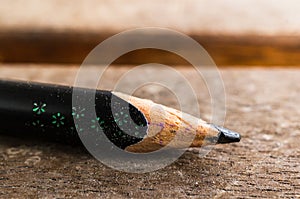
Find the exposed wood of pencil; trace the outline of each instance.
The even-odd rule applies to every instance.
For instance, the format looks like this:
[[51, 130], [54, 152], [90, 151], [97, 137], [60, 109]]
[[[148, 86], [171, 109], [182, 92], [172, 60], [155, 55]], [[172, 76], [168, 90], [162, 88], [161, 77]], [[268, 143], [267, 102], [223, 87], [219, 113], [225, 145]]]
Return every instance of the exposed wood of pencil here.
[[212, 128], [211, 125], [202, 120], [174, 109], [161, 105], [156, 104], [150, 100], [142, 99], [135, 97], [116, 92], [114, 94], [123, 99], [129, 102], [139, 109], [143, 113], [146, 118], [148, 122], [148, 128], [147, 137], [138, 143], [127, 147], [126, 150], [133, 152], [149, 152], [158, 150], [165, 146], [173, 148], [201, 147], [202, 145], [213, 144], [207, 138], [214, 138], [218, 137], [219, 133], [216, 129]]

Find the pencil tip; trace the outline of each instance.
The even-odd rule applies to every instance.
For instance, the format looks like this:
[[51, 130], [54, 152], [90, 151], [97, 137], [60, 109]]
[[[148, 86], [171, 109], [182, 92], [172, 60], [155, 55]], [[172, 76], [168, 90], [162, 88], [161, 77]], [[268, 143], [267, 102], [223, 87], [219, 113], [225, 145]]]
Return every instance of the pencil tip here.
[[213, 125], [219, 132], [220, 133], [217, 143], [224, 143], [239, 142], [241, 138], [240, 134], [237, 133], [233, 131], [226, 129], [226, 128], [215, 125]]

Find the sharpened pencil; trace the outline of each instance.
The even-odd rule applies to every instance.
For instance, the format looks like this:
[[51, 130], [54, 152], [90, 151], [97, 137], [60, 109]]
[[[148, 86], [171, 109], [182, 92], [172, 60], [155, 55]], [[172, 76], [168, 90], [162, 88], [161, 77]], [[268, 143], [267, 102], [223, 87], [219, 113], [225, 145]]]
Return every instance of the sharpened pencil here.
[[[50, 84], [21, 81], [16, 81], [0, 80], [0, 133], [8, 135], [24, 137], [33, 137], [73, 144], [80, 144], [81, 140], [77, 133], [91, 132], [96, 134], [102, 132], [116, 146], [127, 151], [141, 153], [154, 151], [166, 146], [173, 148], [200, 147], [204, 145], [229, 143], [240, 141], [240, 135], [223, 127], [208, 123], [200, 119], [166, 106], [156, 104], [152, 101], [130, 96], [122, 93], [99, 90], [95, 90], [94, 107], [97, 116], [93, 118], [89, 109], [83, 106], [74, 106], [72, 103], [72, 93], [74, 88], [70, 86], [54, 85]], [[84, 88], [76, 88], [78, 92], [84, 95], [94, 92], [92, 89]], [[75, 121], [85, 121], [84, 125], [80, 126]]]

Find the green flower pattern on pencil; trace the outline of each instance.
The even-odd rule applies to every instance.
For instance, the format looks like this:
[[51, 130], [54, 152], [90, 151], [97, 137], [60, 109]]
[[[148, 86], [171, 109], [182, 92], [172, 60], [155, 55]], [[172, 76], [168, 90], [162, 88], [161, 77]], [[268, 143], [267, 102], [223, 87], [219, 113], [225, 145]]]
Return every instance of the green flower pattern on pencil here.
[[46, 104], [41, 102], [39, 103], [34, 102], [33, 105], [32, 111], [37, 114], [39, 115], [45, 112], [46, 111], [46, 107], [47, 105]]
[[122, 110], [121, 112], [117, 113], [114, 114], [114, 121], [119, 125], [117, 126], [122, 126], [123, 124], [127, 124], [128, 122], [129, 119], [130, 121], [129, 115], [124, 113]]
[[83, 118], [85, 115], [84, 111], [85, 113], [85, 108], [79, 109], [81, 108], [73, 107], [72, 108], [72, 116], [76, 119]]
[[79, 128], [79, 126], [80, 125], [76, 124], [75, 125], [77, 132], [82, 132], [83, 130], [83, 128]]
[[57, 113], [53, 115], [52, 116], [52, 124], [56, 126], [57, 127], [63, 126], [65, 124], [64, 120], [65, 118], [62, 114], [58, 112], [59, 113]]
[[32, 124], [32, 125], [38, 127], [42, 127], [40, 128], [44, 127], [44, 124], [39, 120], [35, 120], [37, 121], [33, 121]]
[[[143, 124], [137, 124], [133, 122], [131, 117], [123, 111], [121, 111], [114, 114], [114, 120], [118, 126], [122, 130], [129, 131], [125, 133], [127, 137], [127, 134], [134, 137], [139, 138], [143, 138], [143, 134], [142, 136], [141, 133], [140, 133], [143, 127], [144, 126], [139, 126]], [[121, 132], [118, 132], [119, 135], [117, 136], [125, 136], [123, 132], [119, 131]], [[125, 128], [124, 130], [122, 126], [126, 127]], [[129, 112], [129, 110], [124, 110], [127, 111]], [[126, 128], [131, 127], [128, 129]]]
[[102, 119], [101, 121], [99, 117], [98, 117], [95, 119], [91, 120], [91, 124], [92, 123], [90, 127], [92, 128], [90, 129], [93, 129], [97, 132], [99, 132], [100, 128], [98, 127], [102, 127], [104, 125], [104, 121]]
[[135, 126], [134, 136], [137, 138], [142, 138], [145, 136], [140, 132], [142, 132], [142, 128], [144, 128], [138, 125]]

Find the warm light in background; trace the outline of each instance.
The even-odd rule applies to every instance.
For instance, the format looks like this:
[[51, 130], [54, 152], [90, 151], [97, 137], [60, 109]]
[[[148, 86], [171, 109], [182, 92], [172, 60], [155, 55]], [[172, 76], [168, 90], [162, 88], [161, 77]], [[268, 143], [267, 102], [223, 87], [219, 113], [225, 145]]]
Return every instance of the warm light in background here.
[[239, 1], [233, 0], [212, 1], [202, 0], [190, 0], [184, 1], [180, 0], [150, 1], [142, 1], [136, 0], [124, 1], [110, 0], [112, 1], [86, 0], [49, 0], [45, 1], [33, 0], [2, 0], [0, 4], [0, 28], [17, 28], [31, 27], [38, 28], [69, 29], [108, 30], [118, 31], [130, 28], [148, 26], [155, 26], [172, 28], [187, 33], [195, 32], [200, 33], [239, 34], [300, 34], [300, 2], [296, 0], [279, 1], [281, 0], [243, 0]]

